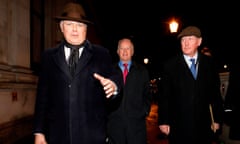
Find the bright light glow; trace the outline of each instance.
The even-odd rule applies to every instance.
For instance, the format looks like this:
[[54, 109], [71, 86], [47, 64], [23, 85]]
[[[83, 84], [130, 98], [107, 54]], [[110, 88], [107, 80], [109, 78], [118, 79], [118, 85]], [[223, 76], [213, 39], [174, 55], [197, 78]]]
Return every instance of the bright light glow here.
[[226, 70], [228, 66], [225, 64], [224, 67]]
[[149, 60], [148, 58], [144, 58], [144, 64], [148, 64]]
[[178, 29], [178, 25], [180, 25], [174, 20], [172, 20], [169, 24], [170, 32], [172, 33], [176, 33]]

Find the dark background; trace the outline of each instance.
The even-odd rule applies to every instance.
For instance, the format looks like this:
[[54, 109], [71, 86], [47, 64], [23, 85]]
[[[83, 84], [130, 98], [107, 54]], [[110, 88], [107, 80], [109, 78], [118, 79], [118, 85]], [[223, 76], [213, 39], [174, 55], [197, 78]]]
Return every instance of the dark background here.
[[113, 54], [114, 60], [119, 60], [116, 54], [117, 42], [121, 37], [127, 36], [132, 38], [135, 43], [135, 54], [134, 59], [140, 62], [146, 57], [150, 59], [150, 62], [147, 66], [151, 72], [152, 77], [157, 77], [161, 71], [161, 66], [162, 62], [180, 50], [179, 43], [176, 37], [179, 32], [173, 34], [169, 32], [168, 22], [171, 18], [175, 18], [179, 23], [179, 30], [187, 26], [192, 25], [198, 26], [202, 30], [203, 42], [201, 47], [207, 46], [212, 52], [213, 57], [216, 59], [217, 66], [220, 72], [229, 70], [222, 67], [226, 64], [229, 65], [236, 56], [237, 45], [239, 30], [238, 10], [239, 8], [237, 4], [230, 1], [217, 1], [213, 2], [209, 1], [169, 1], [145, 0], [140, 1], [126, 0], [91, 0], [91, 2], [84, 2], [80, 0], [78, 1], [86, 6], [87, 15], [95, 24], [98, 36], [100, 37], [104, 46], [110, 49], [111, 53]]

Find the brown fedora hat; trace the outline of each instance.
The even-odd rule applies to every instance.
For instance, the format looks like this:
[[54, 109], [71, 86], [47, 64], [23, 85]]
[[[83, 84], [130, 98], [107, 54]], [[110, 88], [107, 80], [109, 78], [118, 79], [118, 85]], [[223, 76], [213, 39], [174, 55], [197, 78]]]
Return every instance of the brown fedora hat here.
[[176, 37], [180, 38], [184, 36], [192, 36], [201, 37], [201, 32], [199, 28], [195, 26], [189, 26], [185, 28], [181, 31], [181, 33]]
[[86, 15], [84, 10], [82, 6], [80, 4], [73, 2], [69, 2], [71, 3], [66, 4], [60, 16], [56, 16], [55, 18], [58, 22], [62, 20], [70, 20], [80, 22], [87, 24], [93, 24], [92, 22], [86, 19]]

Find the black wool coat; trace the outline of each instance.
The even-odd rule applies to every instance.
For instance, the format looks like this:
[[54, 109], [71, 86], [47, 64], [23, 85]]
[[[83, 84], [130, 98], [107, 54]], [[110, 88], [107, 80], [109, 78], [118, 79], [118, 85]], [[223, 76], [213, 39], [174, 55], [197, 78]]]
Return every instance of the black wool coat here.
[[[108, 127], [108, 135], [110, 139], [113, 139], [113, 143], [119, 144], [121, 143], [142, 144], [146, 144], [147, 141], [146, 136], [146, 118], [149, 113], [151, 105], [152, 96], [150, 92], [150, 83], [148, 70], [143, 65], [133, 62], [128, 73], [125, 84], [121, 92], [119, 97], [115, 99], [109, 104]], [[118, 71], [120, 76], [123, 77], [122, 72], [118, 64], [116, 64], [115, 67]]]
[[121, 77], [115, 73], [111, 62], [112, 60], [108, 50], [97, 45], [93, 45], [88, 41], [84, 48], [78, 63], [75, 75], [72, 77], [69, 71], [67, 63], [65, 59], [64, 50], [64, 42], [55, 48], [48, 49], [43, 55], [41, 71], [39, 77], [34, 119], [34, 126], [33, 133], [42, 133], [46, 136], [48, 144], [104, 144], [106, 136], [106, 96], [102, 86], [98, 80], [93, 77], [94, 72], [114, 81], [120, 90], [122, 85]]
[[213, 114], [215, 122], [222, 123], [223, 115], [223, 103], [220, 91], [220, 78], [217, 71], [214, 62], [210, 57], [203, 55], [199, 53], [198, 58], [198, 72], [197, 79], [195, 80], [182, 54], [168, 60], [164, 65], [159, 98], [158, 117], [159, 125], [166, 124], [170, 124], [169, 144], [182, 144], [180, 143], [188, 144], [210, 144], [213, 135], [213, 131], [211, 129], [211, 117], [210, 113], [209, 104], [213, 105], [212, 106]]

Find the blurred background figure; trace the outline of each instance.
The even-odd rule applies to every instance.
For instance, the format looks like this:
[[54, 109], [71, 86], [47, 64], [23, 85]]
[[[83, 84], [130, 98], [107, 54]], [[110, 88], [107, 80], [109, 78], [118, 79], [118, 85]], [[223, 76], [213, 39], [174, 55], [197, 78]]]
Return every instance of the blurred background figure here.
[[208, 56], [212, 56], [212, 54], [211, 50], [207, 47], [203, 47], [201, 50], [201, 54], [202, 53]]
[[236, 62], [231, 65], [230, 69], [229, 82], [225, 98], [225, 104], [224, 102], [225, 112], [225, 125], [226, 123], [229, 127], [229, 139], [231, 140], [231, 144], [240, 144], [240, 116], [239, 118], [240, 112], [240, 71], [240, 63]]

